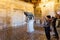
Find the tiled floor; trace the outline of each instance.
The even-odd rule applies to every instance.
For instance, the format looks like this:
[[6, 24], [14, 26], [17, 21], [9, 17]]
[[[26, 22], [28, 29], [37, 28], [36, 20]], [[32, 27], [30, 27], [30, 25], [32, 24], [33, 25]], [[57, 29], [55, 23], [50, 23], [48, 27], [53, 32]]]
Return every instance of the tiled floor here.
[[[42, 27], [35, 26], [34, 29], [35, 27], [35, 31], [31, 33], [28, 33], [27, 30], [27, 26], [25, 25], [22, 27], [14, 28], [10, 28], [12, 27], [2, 30], [0, 30], [0, 40], [46, 40], [46, 38], [44, 32], [44, 28]], [[51, 40], [55, 40], [56, 39], [52, 37]]]

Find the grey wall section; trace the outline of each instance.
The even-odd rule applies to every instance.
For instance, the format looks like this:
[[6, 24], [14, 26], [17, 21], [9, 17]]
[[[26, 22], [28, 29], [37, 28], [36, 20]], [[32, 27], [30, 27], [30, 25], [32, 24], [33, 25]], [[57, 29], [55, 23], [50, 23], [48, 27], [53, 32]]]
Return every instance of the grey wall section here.
[[23, 11], [17, 10], [16, 11], [12, 11], [11, 16], [10, 14], [11, 18], [11, 25], [14, 26], [20, 26], [25, 24], [26, 22], [25, 23], [26, 18]]

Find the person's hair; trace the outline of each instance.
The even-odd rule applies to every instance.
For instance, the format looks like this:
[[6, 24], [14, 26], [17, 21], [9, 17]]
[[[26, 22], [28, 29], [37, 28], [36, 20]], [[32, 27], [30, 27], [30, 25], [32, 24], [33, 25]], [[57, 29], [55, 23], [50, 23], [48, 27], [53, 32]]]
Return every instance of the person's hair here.
[[49, 15], [45, 16], [48, 18], [51, 18], [51, 16]]

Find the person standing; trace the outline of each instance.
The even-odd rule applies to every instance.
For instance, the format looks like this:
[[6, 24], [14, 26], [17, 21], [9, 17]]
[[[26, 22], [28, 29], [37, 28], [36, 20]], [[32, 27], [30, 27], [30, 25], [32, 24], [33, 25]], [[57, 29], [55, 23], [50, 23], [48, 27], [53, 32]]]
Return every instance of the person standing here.
[[27, 32], [31, 33], [34, 32], [34, 15], [33, 14], [28, 12], [24, 12], [25, 15], [27, 19]]
[[50, 15], [47, 15], [43, 24], [46, 36], [47, 40], [51, 40], [50, 33], [50, 29], [51, 17]]
[[60, 40], [59, 39], [58, 33], [56, 27], [56, 22], [57, 18], [53, 17], [52, 18], [52, 24], [53, 30], [55, 34], [53, 35], [58, 39], [56, 40]]

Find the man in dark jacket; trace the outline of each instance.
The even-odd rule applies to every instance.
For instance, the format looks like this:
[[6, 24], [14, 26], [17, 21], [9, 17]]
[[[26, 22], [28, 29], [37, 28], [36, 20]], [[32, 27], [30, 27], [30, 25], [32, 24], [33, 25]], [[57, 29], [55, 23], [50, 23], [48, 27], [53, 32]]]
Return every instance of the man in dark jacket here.
[[52, 25], [55, 35], [55, 37], [58, 39], [56, 40], [60, 40], [59, 39], [58, 33], [56, 27], [56, 22], [57, 18], [53, 17], [52, 18]]
[[51, 17], [50, 15], [47, 15], [43, 25], [44, 25], [45, 32], [47, 40], [51, 40], [50, 37], [51, 39], [50, 34], [50, 29]]

